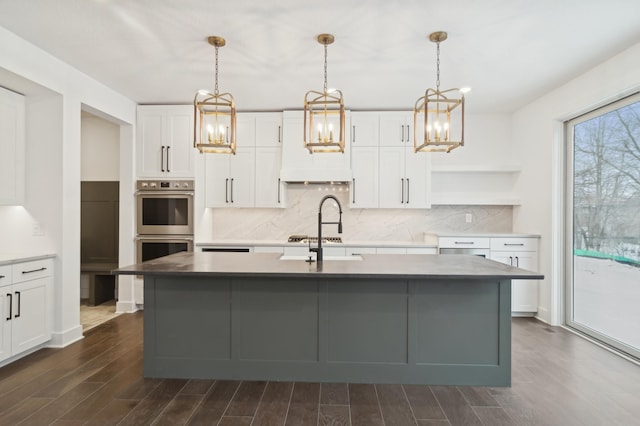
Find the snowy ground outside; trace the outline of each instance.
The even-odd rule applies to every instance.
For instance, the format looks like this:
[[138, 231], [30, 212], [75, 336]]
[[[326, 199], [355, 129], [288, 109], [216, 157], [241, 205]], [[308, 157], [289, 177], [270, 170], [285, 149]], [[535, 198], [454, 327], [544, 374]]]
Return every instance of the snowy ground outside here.
[[619, 263], [611, 260], [574, 256], [574, 321], [635, 348], [640, 351], [640, 268]]

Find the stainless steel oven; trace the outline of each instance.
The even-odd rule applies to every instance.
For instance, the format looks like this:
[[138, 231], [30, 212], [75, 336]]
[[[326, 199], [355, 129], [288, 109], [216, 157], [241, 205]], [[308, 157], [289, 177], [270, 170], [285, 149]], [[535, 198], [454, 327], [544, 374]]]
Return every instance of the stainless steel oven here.
[[136, 239], [136, 245], [137, 263], [139, 263], [176, 253], [184, 251], [193, 251], [193, 236], [157, 236], [138, 236]]
[[175, 180], [169, 181], [153, 180], [137, 181], [137, 190], [136, 194], [137, 204], [137, 235], [194, 235], [194, 226], [193, 222], [194, 214], [193, 210], [194, 184], [193, 180]]

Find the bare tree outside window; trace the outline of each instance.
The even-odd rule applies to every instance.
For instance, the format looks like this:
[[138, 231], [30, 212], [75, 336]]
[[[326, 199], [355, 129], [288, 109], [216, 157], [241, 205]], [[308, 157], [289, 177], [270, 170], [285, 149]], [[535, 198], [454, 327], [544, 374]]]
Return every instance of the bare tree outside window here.
[[571, 215], [573, 234], [569, 257], [572, 266], [567, 284], [567, 324], [640, 360], [640, 257], [640, 94], [631, 97], [567, 122], [572, 138], [568, 143], [573, 155], [569, 156], [572, 161], [573, 179], [568, 183], [570, 198], [568, 202], [573, 208]]

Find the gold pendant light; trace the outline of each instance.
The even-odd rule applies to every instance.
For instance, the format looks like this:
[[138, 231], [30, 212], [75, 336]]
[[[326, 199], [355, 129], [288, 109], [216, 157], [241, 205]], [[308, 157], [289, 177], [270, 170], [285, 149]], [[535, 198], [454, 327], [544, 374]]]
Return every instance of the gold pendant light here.
[[342, 91], [327, 88], [327, 45], [334, 43], [334, 36], [330, 34], [321, 34], [317, 36], [317, 41], [324, 46], [324, 88], [322, 92], [312, 91], [306, 92], [304, 103], [304, 146], [312, 153], [332, 153], [339, 152], [344, 153], [345, 139], [345, 112]]
[[218, 85], [218, 48], [225, 46], [226, 42], [224, 38], [216, 36], [209, 36], [207, 42], [215, 47], [215, 85], [213, 93], [206, 90], [199, 90], [196, 94], [194, 100], [194, 146], [202, 153], [212, 153], [235, 154], [236, 146], [236, 111], [233, 96], [228, 93], [219, 94]]
[[425, 95], [416, 101], [414, 109], [414, 152], [448, 152], [464, 144], [464, 93], [457, 88], [440, 91], [440, 43], [447, 39], [447, 32], [440, 31], [429, 34], [429, 40], [437, 44], [437, 72], [436, 89], [430, 88], [426, 90]]

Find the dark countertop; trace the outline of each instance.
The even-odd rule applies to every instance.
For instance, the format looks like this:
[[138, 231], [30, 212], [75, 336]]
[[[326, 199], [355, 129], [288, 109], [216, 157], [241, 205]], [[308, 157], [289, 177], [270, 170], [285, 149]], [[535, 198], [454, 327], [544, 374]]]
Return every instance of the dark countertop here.
[[359, 279], [368, 278], [445, 279], [542, 279], [543, 275], [472, 255], [404, 255], [370, 254], [362, 255], [362, 260], [325, 260], [320, 270], [315, 262], [310, 264], [302, 260], [279, 260], [279, 253], [222, 253], [200, 252], [182, 252], [141, 263], [117, 269], [111, 272], [118, 275], [139, 275], [152, 276], [173, 275], [206, 277], [212, 276], [259, 277], [292, 277], [355, 278]]

